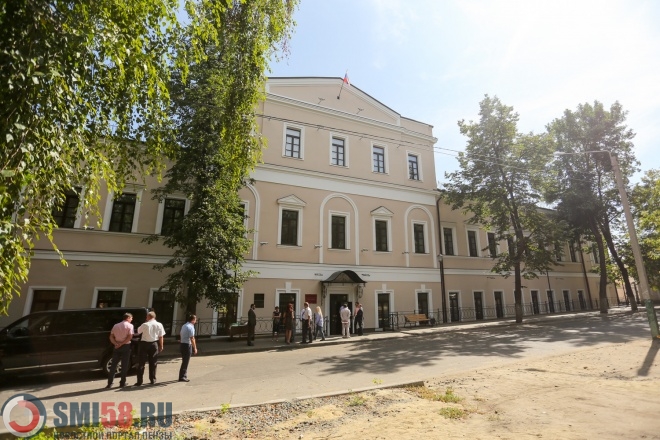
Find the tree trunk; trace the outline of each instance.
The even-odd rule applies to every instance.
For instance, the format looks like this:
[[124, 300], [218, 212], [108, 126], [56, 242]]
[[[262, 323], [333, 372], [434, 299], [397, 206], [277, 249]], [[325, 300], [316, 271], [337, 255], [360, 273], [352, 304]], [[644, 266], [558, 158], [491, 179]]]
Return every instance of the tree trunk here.
[[589, 223], [597, 245], [599, 257], [599, 269], [600, 273], [599, 294], [599, 299], [600, 303], [599, 306], [601, 314], [608, 314], [607, 291], [607, 271], [605, 250], [602, 237], [595, 220], [591, 219]]
[[629, 299], [632, 311], [637, 311], [637, 305], [632, 287], [630, 283], [628, 270], [621, 260], [615, 248], [608, 223], [600, 225], [604, 237], [612, 258], [617, 265], [622, 276], [626, 295]]
[[516, 323], [522, 323], [523, 321], [522, 289], [522, 280], [521, 273], [520, 262], [515, 263], [514, 288], [514, 295], [515, 309]]

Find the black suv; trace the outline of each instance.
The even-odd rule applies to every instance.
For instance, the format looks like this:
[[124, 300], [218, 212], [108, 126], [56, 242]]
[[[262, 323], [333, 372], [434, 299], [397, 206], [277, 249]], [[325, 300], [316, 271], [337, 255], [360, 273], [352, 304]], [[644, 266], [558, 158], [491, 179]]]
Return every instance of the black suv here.
[[[124, 314], [128, 312], [133, 315], [134, 330], [147, 319], [148, 308], [122, 308], [104, 308], [44, 311], [30, 314], [12, 323], [0, 332], [0, 374], [18, 374], [31, 372], [35, 370], [53, 370], [100, 368], [107, 374], [112, 355], [113, 347], [109, 340], [109, 333], [115, 324], [122, 321]], [[134, 338], [131, 366], [136, 364], [137, 338]]]

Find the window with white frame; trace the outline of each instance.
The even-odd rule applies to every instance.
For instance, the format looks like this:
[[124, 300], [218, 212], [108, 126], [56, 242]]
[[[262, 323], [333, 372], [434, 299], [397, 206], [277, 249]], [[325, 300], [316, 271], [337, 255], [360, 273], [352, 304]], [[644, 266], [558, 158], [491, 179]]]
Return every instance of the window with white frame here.
[[286, 246], [302, 246], [302, 210], [306, 203], [294, 195], [291, 195], [277, 200], [280, 206], [279, 215], [279, 231], [278, 244]]
[[489, 232], [487, 234], [488, 240], [488, 244], [489, 254], [491, 258], [496, 258], [497, 256], [497, 243], [495, 237], [495, 233]]
[[371, 211], [373, 226], [373, 236], [374, 250], [378, 252], [388, 252], [392, 250], [391, 245], [392, 241], [391, 236], [391, 220], [393, 216], [393, 212], [383, 206]]
[[373, 146], [372, 148], [373, 168], [373, 172], [380, 173], [386, 173], [386, 165], [385, 148], [381, 146]]
[[408, 167], [409, 179], [414, 180], [420, 180], [419, 160], [419, 156], [415, 154], [408, 153]]
[[302, 158], [302, 130], [298, 128], [286, 127], [285, 132], [285, 137], [284, 156], [298, 159]]
[[280, 244], [284, 245], [295, 246], [299, 245], [298, 244], [299, 210], [289, 209], [282, 209], [281, 214], [281, 237]]
[[135, 213], [136, 209], [137, 195], [133, 193], [123, 193], [114, 198], [108, 231], [117, 232], [132, 232]]
[[477, 236], [477, 231], [473, 230], [468, 230], [467, 232], [468, 240], [468, 244], [469, 256], [472, 257], [477, 257], [479, 256]]
[[34, 289], [32, 292], [32, 299], [30, 307], [30, 313], [53, 310], [57, 310], [60, 308], [62, 292], [62, 289]]
[[576, 249], [575, 247], [575, 243], [571, 241], [569, 243], [569, 250], [571, 261], [572, 262], [578, 262], [577, 257]]
[[178, 228], [184, 218], [186, 209], [186, 199], [166, 198], [163, 202], [163, 214], [160, 234], [165, 236], [169, 235]]
[[423, 223], [413, 223], [414, 252], [417, 254], [423, 254], [427, 253], [425, 226], [427, 226]]
[[96, 300], [93, 306], [96, 308], [121, 307], [123, 306], [124, 290], [122, 289], [99, 289], [95, 292]]
[[64, 196], [64, 200], [55, 207], [52, 212], [53, 219], [59, 228], [74, 228], [75, 226], [77, 216], [80, 202], [80, 198], [81, 188], [77, 187], [65, 192]]
[[378, 219], [374, 221], [375, 235], [375, 250], [379, 252], [385, 252], [389, 251], [389, 235], [388, 220], [381, 219], [381, 220]]
[[346, 140], [343, 138], [333, 136], [331, 146], [331, 164], [334, 165], [343, 167], [347, 166], [346, 157]]
[[453, 236], [453, 228], [443, 227], [444, 254], [445, 255], [455, 255]]
[[347, 238], [347, 216], [342, 214], [331, 214], [331, 226], [330, 230], [331, 234], [330, 241], [332, 249], [348, 249]]

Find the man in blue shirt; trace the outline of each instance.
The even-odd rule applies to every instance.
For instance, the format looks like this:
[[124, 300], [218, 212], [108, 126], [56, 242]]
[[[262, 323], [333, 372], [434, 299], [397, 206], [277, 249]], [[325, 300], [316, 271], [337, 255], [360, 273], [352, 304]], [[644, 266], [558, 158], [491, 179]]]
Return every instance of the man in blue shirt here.
[[194, 335], [195, 335], [195, 331], [196, 315], [192, 314], [188, 317], [188, 321], [182, 327], [180, 331], [180, 349], [182, 357], [182, 364], [179, 373], [179, 382], [189, 382], [187, 375], [187, 370], [191, 356], [197, 353], [196, 343]]

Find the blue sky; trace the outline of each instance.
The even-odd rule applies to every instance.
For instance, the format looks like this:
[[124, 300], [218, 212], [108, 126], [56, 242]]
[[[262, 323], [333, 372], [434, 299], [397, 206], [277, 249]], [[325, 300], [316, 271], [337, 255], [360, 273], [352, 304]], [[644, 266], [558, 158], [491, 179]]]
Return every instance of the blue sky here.
[[[485, 94], [495, 95], [520, 114], [519, 129], [524, 132], [543, 132], [546, 124], [581, 103], [599, 100], [607, 107], [618, 100], [628, 112], [627, 124], [636, 133], [635, 152], [643, 171], [660, 168], [659, 142], [660, 138], [660, 1], [564, 0], [302, 0], [294, 18], [297, 23], [287, 60], [271, 63], [270, 76], [343, 76], [347, 68], [351, 83], [402, 115], [433, 125], [437, 149], [463, 150], [465, 139], [458, 130], [457, 121], [477, 119], [478, 105]], [[443, 183], [445, 171], [457, 170], [458, 164], [452, 151], [441, 150], [436, 156], [437, 180]]]

